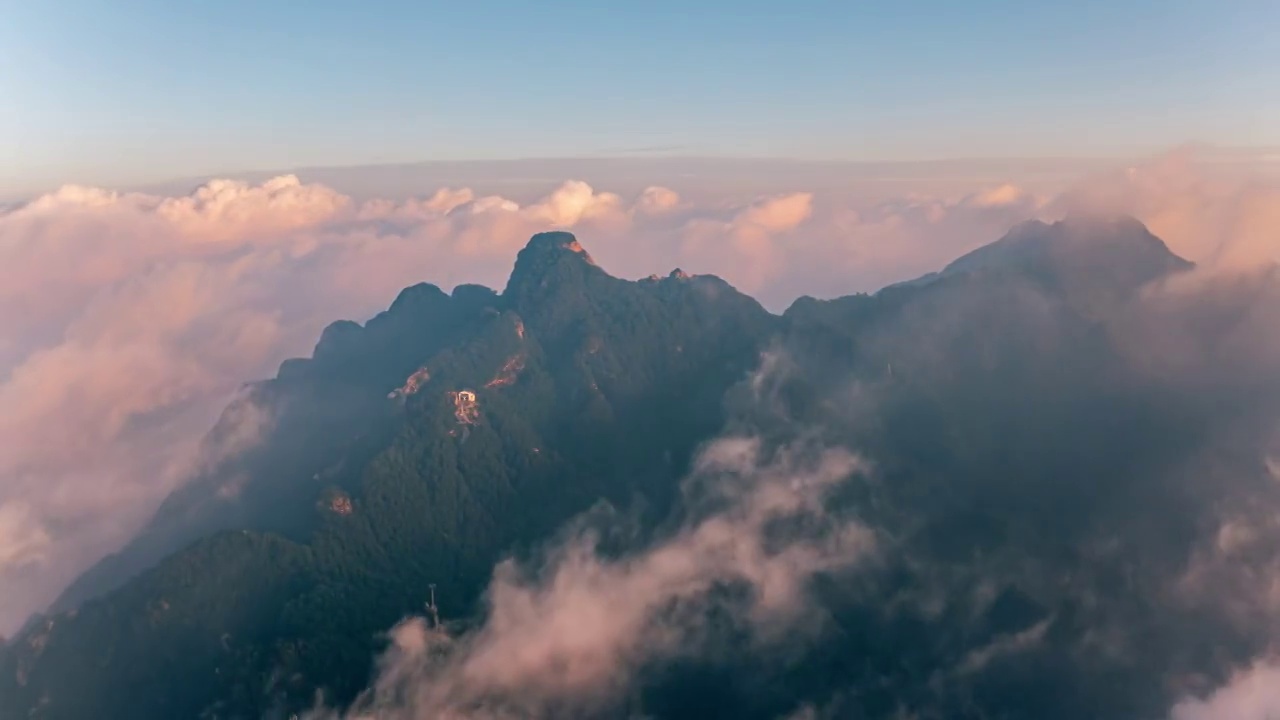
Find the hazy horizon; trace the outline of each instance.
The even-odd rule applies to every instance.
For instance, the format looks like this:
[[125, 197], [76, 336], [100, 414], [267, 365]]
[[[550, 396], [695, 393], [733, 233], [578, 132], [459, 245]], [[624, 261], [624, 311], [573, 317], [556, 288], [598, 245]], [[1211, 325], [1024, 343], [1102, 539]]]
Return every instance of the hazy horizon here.
[[1173, 152], [1191, 153], [1202, 166], [1219, 166], [1229, 171], [1280, 175], [1280, 146], [1233, 147], [1190, 140], [1149, 154], [1081, 156], [1000, 156], [897, 160], [817, 159], [759, 156], [668, 154], [647, 154], [447, 160], [413, 159], [391, 162], [259, 168], [241, 168], [113, 183], [78, 176], [32, 187], [0, 187], [0, 203], [21, 203], [68, 185], [94, 187], [121, 192], [180, 195], [212, 180], [227, 179], [257, 183], [281, 175], [296, 175], [306, 182], [317, 182], [360, 198], [380, 196], [401, 199], [450, 185], [467, 185], [480, 192], [546, 193], [555, 184], [574, 177], [595, 184], [643, 187], [653, 184], [692, 184], [699, 178], [717, 188], [768, 192], [788, 183], [859, 192], [869, 187], [914, 184], [926, 191], [985, 183], [1013, 182], [1047, 189], [1079, 178], [1084, 174], [1149, 162], [1150, 158]]

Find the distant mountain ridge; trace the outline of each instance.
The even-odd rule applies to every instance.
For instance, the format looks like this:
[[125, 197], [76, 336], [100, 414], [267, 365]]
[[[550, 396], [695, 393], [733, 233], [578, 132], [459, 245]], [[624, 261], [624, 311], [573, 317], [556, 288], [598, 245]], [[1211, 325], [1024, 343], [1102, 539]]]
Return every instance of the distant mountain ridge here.
[[[1154, 497], [1176, 526], [1185, 498], [1160, 490], [1164, 471], [1206, 432], [1173, 395], [1133, 383], [1106, 330], [1106, 320], [1147, 284], [1192, 268], [1135, 220], [1072, 217], [1055, 224], [1026, 223], [931, 275], [875, 293], [827, 300], [800, 298], [779, 317], [715, 276], [670, 275], [632, 282], [610, 276], [568, 232], [539, 233], [519, 252], [506, 288], [411, 286], [365, 325], [343, 320], [326, 327], [311, 358], [284, 361], [276, 378], [255, 384], [225, 413], [209, 442], [233, 435], [245, 417], [263, 420], [259, 441], [225, 457], [166, 501], [139, 539], [80, 578], [50, 611], [0, 653], [0, 718], [285, 717], [312, 702], [317, 687], [342, 702], [364, 687], [381, 630], [420, 607], [431, 584], [446, 615], [470, 618], [496, 560], [535, 549], [565, 523], [601, 502], [633, 510], [651, 530], [680, 510], [679, 484], [697, 447], [732, 426], [766, 434], [782, 422], [810, 427], [832, 443], [865, 449], [879, 464], [885, 483], [875, 496], [854, 496], [912, 552], [912, 562], [891, 565], [875, 586], [891, 595], [951, 578], [954, 617], [977, 618], [953, 629], [951, 616], [881, 618], [881, 603], [829, 606], [842, 630], [800, 665], [751, 687], [715, 686], [716, 697], [754, 718], [821, 679], [858, 689], [856, 711], [886, 718], [908, 699], [928, 717], [1073, 717], [1091, 708], [1099, 719], [1157, 707], [1166, 699], [1157, 690], [1122, 692], [1103, 673], [1065, 668], [1040, 703], [1023, 690], [1047, 681], [1023, 677], [1012, 691], [997, 683], [935, 687], [924, 681], [1004, 634], [1045, 622], [1055, 649], [1044, 668], [1082, 651], [1054, 633], [1095, 613], [1050, 579], [1070, 567], [1089, 591], [1110, 586], [1087, 575], [1075, 548], [1090, 547], [1130, 496]], [[748, 374], [769, 347], [789, 355], [797, 368], [776, 389], [767, 413], [749, 402]], [[656, 680], [649, 692], [662, 717], [692, 717], [672, 699], [694, 690]], [[1169, 653], [1135, 660], [1127, 679], [1138, 686], [1183, 656]], [[1144, 624], [1137, 598], [1116, 603], [1118, 617]], [[1127, 538], [1159, 547], [1163, 531], [1134, 527]], [[967, 606], [984, 581], [999, 602]], [[1077, 433], [1075, 446], [1056, 441], [1064, 426]]]
[[1071, 216], [1053, 223], [1031, 220], [1020, 223], [998, 240], [970, 252], [951, 262], [940, 271], [889, 287], [917, 286], [944, 277], [979, 271], [1023, 271], [1048, 279], [1113, 283], [1118, 287], [1134, 288], [1169, 274], [1191, 269], [1194, 265], [1172, 253], [1164, 242], [1154, 235], [1138, 220], [1125, 216], [1113, 217]]

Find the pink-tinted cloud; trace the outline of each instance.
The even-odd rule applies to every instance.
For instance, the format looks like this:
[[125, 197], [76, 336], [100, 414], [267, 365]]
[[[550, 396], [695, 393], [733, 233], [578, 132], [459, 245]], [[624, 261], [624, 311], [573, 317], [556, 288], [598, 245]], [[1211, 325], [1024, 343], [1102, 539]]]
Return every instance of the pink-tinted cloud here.
[[1190, 699], [1179, 703], [1172, 709], [1171, 720], [1270, 720], [1280, 715], [1280, 665], [1266, 662], [1259, 662], [1237, 673], [1223, 686], [1204, 698]]
[[1280, 262], [1280, 180], [1256, 173], [1226, 173], [1206, 165], [1194, 150], [1184, 149], [1148, 162], [1080, 182], [1054, 201], [1052, 211], [1097, 210], [1132, 214], [1142, 220], [1177, 253], [1199, 263], [1215, 267], [1246, 268], [1262, 263]]
[[681, 202], [680, 196], [673, 190], [658, 186], [651, 186], [644, 190], [638, 200], [635, 210], [653, 215], [665, 213], [677, 208]]

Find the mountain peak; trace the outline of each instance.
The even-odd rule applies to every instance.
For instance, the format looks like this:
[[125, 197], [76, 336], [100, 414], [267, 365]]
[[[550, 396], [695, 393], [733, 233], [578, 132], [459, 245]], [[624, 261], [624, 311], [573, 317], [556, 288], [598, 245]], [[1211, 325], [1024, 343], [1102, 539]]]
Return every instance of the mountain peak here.
[[579, 256], [591, 265], [596, 264], [572, 233], [565, 231], [548, 231], [533, 235], [520, 254], [522, 256], [528, 254], [544, 255], [549, 254], [558, 255], [567, 252]]
[[1089, 237], [1111, 236], [1132, 241], [1144, 242], [1151, 246], [1153, 240], [1160, 245], [1165, 244], [1151, 233], [1144, 223], [1131, 215], [1123, 214], [1108, 214], [1069, 212], [1060, 220], [1048, 225], [1040, 224], [1050, 229], [1072, 235], [1079, 235]]
[[1000, 239], [960, 257], [943, 270], [943, 275], [997, 268], [1030, 270], [1081, 271], [1101, 268], [1124, 269], [1134, 282], [1144, 282], [1174, 271], [1191, 267], [1189, 263], [1173, 253], [1162, 240], [1151, 233], [1144, 224], [1131, 216], [1117, 215], [1071, 214], [1052, 224], [1033, 219], [1016, 225]]
[[448, 302], [448, 296], [437, 286], [430, 283], [423, 282], [405, 288], [400, 292], [389, 308], [390, 312], [411, 312], [443, 303]]
[[535, 234], [518, 254], [513, 271], [503, 295], [520, 296], [527, 295], [532, 288], [546, 289], [552, 285], [559, 285], [594, 272], [603, 272], [573, 234], [565, 231], [552, 231]]

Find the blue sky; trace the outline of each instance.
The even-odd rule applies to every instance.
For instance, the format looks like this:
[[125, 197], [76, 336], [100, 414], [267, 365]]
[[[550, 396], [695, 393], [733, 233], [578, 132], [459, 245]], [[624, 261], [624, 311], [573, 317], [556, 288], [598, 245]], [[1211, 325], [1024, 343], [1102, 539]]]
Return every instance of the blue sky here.
[[1076, 2], [793, 0], [789, 2], [647, 0], [643, 2], [474, 0], [470, 2], [202, 0], [0, 0], [0, 190], [37, 189], [67, 182], [125, 184], [219, 172], [426, 160], [619, 155], [653, 153], [882, 160], [970, 157], [1134, 155], [1193, 140], [1233, 146], [1280, 145], [1280, 4], [1270, 0], [1080, 0]]

